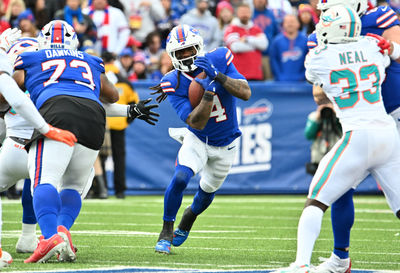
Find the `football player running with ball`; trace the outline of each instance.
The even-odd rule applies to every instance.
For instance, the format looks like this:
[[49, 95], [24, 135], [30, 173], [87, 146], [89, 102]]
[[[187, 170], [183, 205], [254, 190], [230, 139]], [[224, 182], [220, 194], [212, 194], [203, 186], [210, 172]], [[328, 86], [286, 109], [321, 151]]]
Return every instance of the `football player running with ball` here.
[[[221, 187], [233, 163], [238, 146], [238, 138], [241, 134], [238, 125], [236, 110], [236, 98], [247, 100], [251, 97], [251, 90], [246, 80], [236, 69], [232, 62], [233, 56], [229, 49], [225, 47], [220, 47], [208, 53], [203, 54], [203, 40], [198, 31], [187, 25], [177, 25], [170, 33], [167, 39], [166, 49], [172, 60], [175, 69], [163, 77], [159, 85], [153, 88], [161, 94], [158, 98], [159, 102], [167, 97], [180, 118], [189, 126], [183, 137], [183, 142], [178, 154], [175, 172], [164, 196], [164, 204], [163, 227], [155, 247], [155, 252], [170, 254], [171, 245], [180, 246], [187, 238], [195, 220], [212, 202], [216, 191]], [[183, 193], [191, 177], [202, 170], [202, 175], [199, 187], [192, 204], [185, 209], [178, 228], [174, 231], [174, 223], [183, 198]], [[189, 86], [194, 79], [203, 87], [205, 91], [200, 102], [197, 106], [192, 107], [188, 95]], [[205, 79], [196, 78], [203, 70], [207, 74]]]
[[[379, 36], [373, 37], [360, 37], [361, 22], [355, 11], [349, 7], [341, 6], [334, 6], [323, 13], [317, 28], [318, 47], [310, 51], [305, 62], [307, 80], [323, 89], [314, 90], [314, 99], [318, 105], [332, 102], [343, 129], [344, 135], [332, 149], [321, 161], [311, 183], [307, 200], [298, 225], [297, 252], [296, 261], [288, 268], [276, 272], [310, 272], [310, 263], [314, 244], [320, 232], [323, 215], [329, 206], [349, 190], [359, 184], [369, 174], [379, 181], [390, 207], [396, 216], [400, 218], [400, 185], [398, 181], [400, 169], [400, 139], [393, 118], [386, 113], [381, 94], [381, 85], [385, 77], [385, 69], [390, 63], [389, 57], [385, 53], [395, 54], [399, 55], [397, 46], [388, 42]], [[327, 270], [323, 272], [335, 272]]]

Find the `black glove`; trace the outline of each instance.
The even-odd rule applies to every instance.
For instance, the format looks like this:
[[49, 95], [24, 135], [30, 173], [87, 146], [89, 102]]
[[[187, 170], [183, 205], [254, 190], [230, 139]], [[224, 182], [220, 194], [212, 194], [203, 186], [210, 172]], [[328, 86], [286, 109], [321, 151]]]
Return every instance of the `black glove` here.
[[152, 90], [157, 90], [154, 92], [150, 93], [151, 95], [160, 94], [156, 99], [157, 102], [160, 103], [166, 99], [168, 95], [164, 92], [163, 91], [159, 83], [158, 85], [150, 87], [148, 88]]
[[159, 114], [151, 111], [151, 109], [156, 108], [159, 106], [155, 104], [154, 104], [146, 106], [146, 104], [153, 100], [150, 98], [148, 99], [139, 101], [139, 103], [137, 104], [131, 103], [128, 112], [128, 120], [129, 124], [133, 119], [137, 118], [143, 120], [152, 125], [156, 125], [154, 124], [159, 120], [153, 117], [159, 117]]

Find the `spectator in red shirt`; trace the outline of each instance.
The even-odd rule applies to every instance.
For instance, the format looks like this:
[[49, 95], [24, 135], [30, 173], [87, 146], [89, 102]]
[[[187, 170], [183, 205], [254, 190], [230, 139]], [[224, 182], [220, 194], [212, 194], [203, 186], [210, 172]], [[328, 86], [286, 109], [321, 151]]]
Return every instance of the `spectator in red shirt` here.
[[236, 13], [237, 17], [233, 20], [231, 25], [226, 30], [224, 36], [224, 40], [229, 49], [231, 50], [234, 56], [233, 63], [241, 74], [246, 77], [247, 80], [263, 80], [262, 59], [262, 52], [268, 47], [268, 41], [264, 32], [259, 27], [255, 25], [251, 19], [252, 14], [250, 6], [247, 4], [240, 4]]

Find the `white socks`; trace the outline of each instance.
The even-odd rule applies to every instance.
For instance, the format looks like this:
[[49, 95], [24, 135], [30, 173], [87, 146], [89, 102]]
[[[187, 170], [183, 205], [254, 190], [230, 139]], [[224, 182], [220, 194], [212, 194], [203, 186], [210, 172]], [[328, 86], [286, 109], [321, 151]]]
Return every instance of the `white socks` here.
[[22, 236], [32, 236], [32, 235], [36, 236], [36, 224], [26, 224], [22, 223]]
[[309, 206], [304, 209], [300, 218], [298, 226], [297, 241], [297, 248], [296, 265], [303, 265], [305, 264], [310, 265], [313, 248], [315, 242], [319, 235], [321, 227], [322, 222], [322, 218], [324, 213], [321, 209], [315, 206]]

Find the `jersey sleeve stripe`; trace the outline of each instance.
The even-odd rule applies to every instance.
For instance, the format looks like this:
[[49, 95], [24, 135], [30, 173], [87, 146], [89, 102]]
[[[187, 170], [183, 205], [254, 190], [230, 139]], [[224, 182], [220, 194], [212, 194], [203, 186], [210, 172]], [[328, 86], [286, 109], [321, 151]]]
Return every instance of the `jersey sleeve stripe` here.
[[172, 84], [169, 82], [163, 82], [159, 85], [162, 87], [170, 86]]
[[15, 67], [19, 66], [23, 64], [23, 62], [24, 61], [20, 60], [18, 61], [14, 64], [14, 68]]
[[308, 40], [307, 45], [310, 49], [316, 47], [317, 45], [317, 43], [313, 41], [309, 41]]
[[378, 24], [382, 22], [384, 20], [395, 13], [393, 12], [395, 11], [391, 10], [387, 12], [378, 18], [376, 22]]
[[232, 62], [234, 57], [233, 56], [232, 54], [231, 56], [227, 63], [227, 66], [229, 66], [231, 62]]
[[397, 20], [397, 16], [395, 14], [393, 17], [388, 20], [384, 23], [378, 26], [380, 28], [385, 28], [389, 26]]
[[175, 92], [175, 89], [173, 88], [167, 88], [163, 89], [163, 92], [167, 93], [170, 92]]

